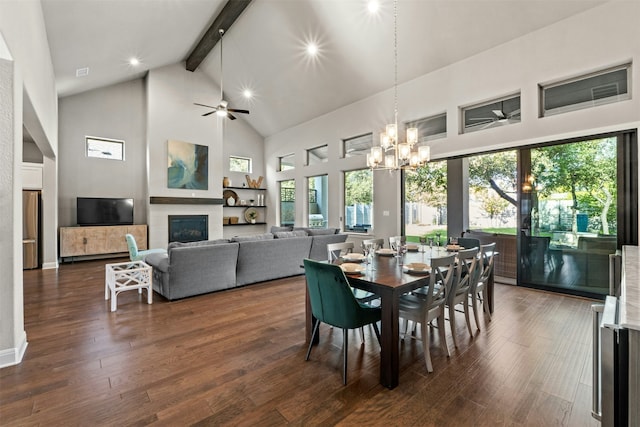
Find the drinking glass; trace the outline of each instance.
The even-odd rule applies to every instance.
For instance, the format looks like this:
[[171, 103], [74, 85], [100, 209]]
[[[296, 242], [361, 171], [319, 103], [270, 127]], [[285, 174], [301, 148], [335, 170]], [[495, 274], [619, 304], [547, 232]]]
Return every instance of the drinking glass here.
[[420, 251], [423, 252], [425, 251], [424, 245], [426, 244], [427, 240], [426, 236], [422, 237], [419, 237], [420, 247]]
[[372, 248], [370, 244], [363, 244], [362, 246], [364, 257], [364, 262], [365, 264], [369, 264], [370, 262], [370, 255], [372, 251]]

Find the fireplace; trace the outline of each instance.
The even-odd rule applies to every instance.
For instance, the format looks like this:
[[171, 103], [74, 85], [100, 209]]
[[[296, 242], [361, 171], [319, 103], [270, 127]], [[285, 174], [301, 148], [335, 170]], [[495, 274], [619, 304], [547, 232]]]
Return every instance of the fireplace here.
[[208, 240], [208, 215], [168, 215], [168, 242], [190, 242]]

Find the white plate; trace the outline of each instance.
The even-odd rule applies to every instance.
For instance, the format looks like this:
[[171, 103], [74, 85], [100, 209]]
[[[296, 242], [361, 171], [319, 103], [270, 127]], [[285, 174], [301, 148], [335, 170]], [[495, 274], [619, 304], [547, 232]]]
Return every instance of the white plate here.
[[363, 265], [359, 264], [351, 263], [344, 263], [340, 265], [340, 266], [345, 273], [350, 274], [358, 274], [362, 273], [366, 269]]
[[432, 268], [428, 265], [423, 263], [411, 263], [404, 266], [407, 272], [411, 273], [422, 274], [428, 274]]
[[348, 253], [344, 255], [343, 254], [342, 258], [349, 261], [360, 262], [365, 258], [363, 254], [357, 253]]
[[396, 254], [396, 253], [394, 250], [386, 248], [381, 248], [383, 249], [378, 249], [375, 254], [387, 256], [392, 256]]

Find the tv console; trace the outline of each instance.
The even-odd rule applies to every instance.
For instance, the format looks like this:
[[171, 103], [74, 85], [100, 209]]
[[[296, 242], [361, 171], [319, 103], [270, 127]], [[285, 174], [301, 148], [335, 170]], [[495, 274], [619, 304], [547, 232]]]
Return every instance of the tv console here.
[[111, 255], [128, 253], [127, 242], [126, 244], [125, 234], [132, 234], [135, 238], [139, 250], [147, 250], [147, 224], [141, 225], [92, 226], [60, 227], [60, 258]]

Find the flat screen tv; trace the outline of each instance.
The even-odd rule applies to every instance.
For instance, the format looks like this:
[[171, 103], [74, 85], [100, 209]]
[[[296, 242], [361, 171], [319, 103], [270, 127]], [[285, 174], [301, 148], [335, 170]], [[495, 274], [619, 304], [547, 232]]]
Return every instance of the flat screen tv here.
[[101, 198], [77, 197], [77, 224], [81, 226], [98, 225], [102, 226], [107, 225], [132, 225], [134, 221], [134, 203], [133, 199], [123, 198]]

